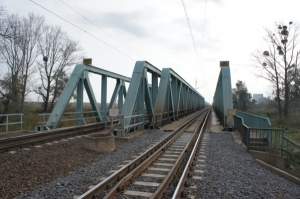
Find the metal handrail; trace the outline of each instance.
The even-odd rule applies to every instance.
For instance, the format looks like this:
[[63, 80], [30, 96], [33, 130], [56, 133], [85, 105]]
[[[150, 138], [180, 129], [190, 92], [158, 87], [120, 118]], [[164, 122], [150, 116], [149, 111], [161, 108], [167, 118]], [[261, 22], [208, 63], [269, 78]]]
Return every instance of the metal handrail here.
[[294, 155], [295, 154], [300, 154], [300, 147], [296, 144], [284, 137], [284, 131], [283, 129], [273, 128], [261, 128], [249, 127], [244, 124], [243, 118], [238, 116], [234, 116], [234, 119], [235, 129], [241, 134], [243, 143], [246, 145], [247, 149], [251, 149], [250, 144], [250, 137], [251, 131], [254, 132], [252, 131], [258, 132], [262, 134], [267, 138], [268, 142], [268, 147], [276, 150], [280, 150], [282, 156], [290, 157], [291, 158], [297, 162], [300, 163], [300, 158]]
[[[22, 131], [23, 121], [23, 117], [24, 113], [18, 113], [16, 114], [0, 114], [0, 117], [6, 117], [6, 123], [4, 124], [0, 124], [0, 126], [6, 126], [6, 133], [8, 130], [8, 126], [11, 125], [20, 124], [21, 128]], [[9, 124], [8, 120], [9, 116], [21, 116], [20, 120], [21, 118], [21, 121], [19, 122], [10, 122]]]
[[[61, 122], [70, 121], [75, 121], [83, 119], [99, 118], [101, 117], [99, 116], [91, 116], [93, 117], [80, 118], [72, 119], [68, 119], [60, 120]], [[43, 122], [39, 122], [37, 123], [41, 124], [45, 125], [46, 123], [45, 117], [46, 115], [50, 115], [52, 113], [42, 113], [37, 115], [42, 116], [43, 116]], [[67, 115], [80, 113], [82, 112], [67, 112], [65, 113], [63, 114], [65, 115]], [[83, 114], [90, 113], [94, 113], [98, 111], [85, 111], [87, 112], [83, 112]], [[102, 112], [104, 111], [99, 111]]]

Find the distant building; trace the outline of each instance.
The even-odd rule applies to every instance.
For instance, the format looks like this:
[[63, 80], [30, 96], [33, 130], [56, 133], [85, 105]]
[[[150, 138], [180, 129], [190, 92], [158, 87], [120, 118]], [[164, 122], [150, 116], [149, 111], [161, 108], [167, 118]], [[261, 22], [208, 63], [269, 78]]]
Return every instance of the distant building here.
[[263, 94], [253, 94], [253, 98], [257, 103], [261, 103], [263, 100]]

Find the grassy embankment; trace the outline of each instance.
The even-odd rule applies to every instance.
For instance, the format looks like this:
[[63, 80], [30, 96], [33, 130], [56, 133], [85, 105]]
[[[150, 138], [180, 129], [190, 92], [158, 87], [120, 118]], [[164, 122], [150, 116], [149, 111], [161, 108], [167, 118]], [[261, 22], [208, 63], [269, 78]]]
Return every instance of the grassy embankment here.
[[[43, 122], [43, 116], [42, 116], [38, 114], [42, 113], [42, 108], [41, 104], [37, 103], [25, 103], [24, 109], [23, 124], [23, 130], [27, 130], [30, 131], [34, 130], [35, 126], [37, 126], [42, 125], [42, 124], [38, 122]], [[61, 127], [74, 126], [75, 126], [77, 121], [73, 120], [71, 121], [62, 121], [59, 126]], [[69, 104], [65, 112], [76, 112], [76, 104]], [[8, 129], [10, 130], [8, 131], [17, 131], [21, 129], [20, 124], [16, 125], [9, 125]], [[70, 119], [74, 119], [76, 118], [76, 114], [74, 113], [72, 114], [63, 115], [62, 120]], [[17, 117], [9, 117], [9, 122], [20, 122], [20, 116], [15, 116]], [[91, 106], [89, 105], [85, 105], [84, 107], [84, 111], [91, 111]], [[85, 121], [87, 124], [95, 122], [95, 119], [86, 119]], [[0, 126], [0, 133], [6, 131], [6, 127], [4, 126]], [[84, 116], [85, 117], [92, 117], [94, 113], [89, 113]], [[49, 116], [49, 115], [44, 118], [46, 122]], [[6, 123], [6, 119], [5, 119], [3, 124]]]
[[[260, 106], [255, 106], [248, 110], [248, 112], [257, 115], [269, 118], [270, 121], [272, 125], [272, 128], [277, 128], [284, 129], [285, 133], [284, 136], [292, 142], [300, 146], [300, 113], [291, 111], [289, 116], [287, 118], [281, 117], [281, 119], [278, 115], [278, 112], [276, 108], [268, 107], [267, 105], [263, 106], [262, 105]], [[286, 168], [285, 171], [299, 178], [300, 178], [300, 165], [295, 164], [291, 162], [289, 163], [293, 166], [292, 167]]]
[[300, 113], [294, 112], [291, 111], [288, 117], [288, 118], [281, 117], [281, 119], [278, 115], [278, 112], [276, 108], [272, 108], [267, 106], [255, 106], [248, 110], [248, 112], [257, 115], [269, 118], [270, 121], [272, 125], [272, 128], [277, 128], [284, 129], [285, 133], [285, 137], [299, 146], [300, 146]]

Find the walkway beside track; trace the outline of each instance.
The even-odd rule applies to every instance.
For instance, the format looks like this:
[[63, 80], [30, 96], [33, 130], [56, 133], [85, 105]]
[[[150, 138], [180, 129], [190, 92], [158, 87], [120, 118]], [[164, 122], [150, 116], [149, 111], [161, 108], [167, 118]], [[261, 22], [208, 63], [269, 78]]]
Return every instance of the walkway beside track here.
[[202, 143], [206, 143], [200, 148], [199, 155], [201, 161], [196, 163], [199, 170], [203, 171], [203, 173], [194, 173], [193, 178], [189, 180], [191, 186], [184, 191], [192, 198], [300, 198], [300, 186], [260, 166], [250, 154], [243, 148], [241, 144], [235, 141], [231, 132], [226, 132], [222, 130], [214, 113], [212, 113], [211, 122], [211, 132], [206, 132], [203, 137]]

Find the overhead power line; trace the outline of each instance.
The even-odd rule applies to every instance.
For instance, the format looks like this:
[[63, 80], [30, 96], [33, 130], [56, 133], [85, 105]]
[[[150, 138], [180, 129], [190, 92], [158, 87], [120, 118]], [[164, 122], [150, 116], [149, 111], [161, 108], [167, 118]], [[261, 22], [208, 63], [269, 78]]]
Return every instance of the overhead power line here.
[[37, 3], [32, 0], [29, 0], [33, 3], [47, 11], [52, 14], [64, 21], [68, 23], [78, 29], [84, 32], [97, 40], [113, 49], [118, 52], [131, 59], [135, 61], [135, 60], [128, 55], [124, 53], [107, 43], [90, 33], [83, 29], [71, 22], [67, 20], [55, 13], [46, 8], [41, 5]]
[[199, 58], [198, 53], [196, 46], [195, 40], [193, 35], [189, 19], [186, 8], [184, 2], [184, 0], [182, 0], [182, 2], [185, 13], [188, 24], [192, 39], [194, 46], [195, 51], [197, 58], [199, 66], [200, 67], [201, 67]]
[[82, 17], [87, 21], [93, 25], [106, 34], [114, 40], [116, 41], [123, 46], [129, 50], [133, 53], [137, 55], [137, 56], [141, 58], [141, 56], [139, 55], [124, 44], [118, 40], [110, 34], [109, 33], [105, 31], [101, 28], [88, 19], [80, 13], [67, 4], [61, 0], [60, 0], [64, 5], [68, 7]]
[[202, 33], [202, 39], [200, 49], [200, 58], [202, 54], [203, 45], [203, 41], [205, 28], [206, 22], [206, 14], [207, 4], [207, 0], [206, 0], [205, 5], [204, 21], [204, 23]]

